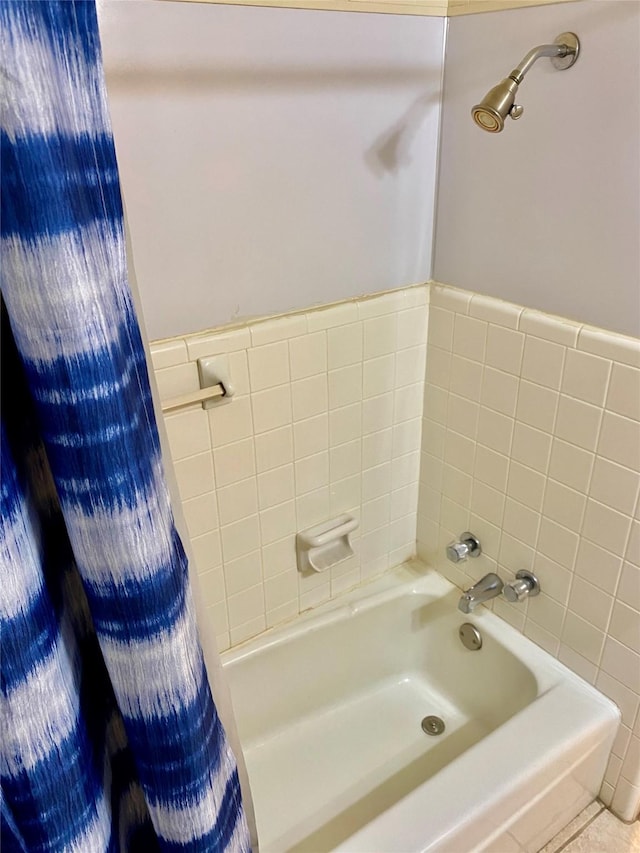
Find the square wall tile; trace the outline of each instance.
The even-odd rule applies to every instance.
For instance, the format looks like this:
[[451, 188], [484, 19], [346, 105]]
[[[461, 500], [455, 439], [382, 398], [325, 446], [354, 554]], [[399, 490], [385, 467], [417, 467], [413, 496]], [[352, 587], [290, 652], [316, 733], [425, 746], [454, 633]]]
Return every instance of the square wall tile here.
[[514, 330], [490, 324], [488, 329], [486, 357], [486, 364], [512, 374], [519, 375], [521, 369], [525, 335]]
[[289, 343], [290, 375], [292, 380], [304, 379], [326, 371], [327, 367], [327, 338], [325, 332], [318, 332], [291, 339]]
[[212, 439], [212, 444], [214, 448], [235, 442], [253, 436], [253, 422], [250, 396], [232, 398], [229, 402], [221, 403], [208, 411], [209, 422]]
[[231, 595], [246, 590], [262, 582], [261, 556], [259, 551], [255, 551], [237, 559], [226, 561], [224, 567], [224, 573], [227, 595]]
[[607, 637], [605, 644], [600, 665], [602, 670], [622, 683], [636, 694], [640, 694], [640, 655], [611, 637]]
[[172, 457], [174, 461], [200, 453], [208, 451], [210, 447], [209, 426], [205, 411], [199, 405], [197, 408], [169, 415], [164, 418]]
[[218, 530], [215, 530], [197, 537], [193, 537], [191, 541], [193, 555], [197, 571], [199, 574], [210, 570], [221, 565], [222, 561], [220, 534]]
[[292, 415], [291, 388], [295, 391], [296, 387], [305, 383], [313, 383], [315, 378], [295, 383], [291, 386], [287, 385], [252, 394], [252, 407], [254, 430], [256, 434], [266, 432], [291, 423]]
[[594, 500], [588, 499], [583, 527], [583, 535], [591, 541], [611, 552], [623, 556], [631, 524], [631, 519], [619, 512]]
[[258, 508], [257, 493], [257, 487], [255, 477], [251, 477], [224, 487], [219, 487], [217, 493], [221, 525], [228, 524], [256, 514]]
[[213, 456], [216, 476], [216, 482], [219, 488], [250, 477], [255, 474], [254, 442], [251, 438], [215, 449]]
[[599, 502], [628, 515], [632, 514], [636, 505], [640, 488], [640, 473], [628, 469], [600, 457], [596, 457], [594, 469], [590, 487], [590, 496]]
[[296, 497], [295, 503], [297, 524], [297, 530], [302, 530], [327, 520], [331, 515], [331, 494], [328, 486], [324, 486]]
[[268, 470], [258, 476], [257, 481], [260, 510], [265, 509], [295, 498], [294, 466], [290, 464]]
[[260, 547], [260, 535], [258, 517], [254, 515], [221, 528], [223, 556], [225, 563], [256, 550]]
[[[486, 343], [488, 324], [481, 320], [459, 314], [455, 314], [454, 326], [453, 354], [481, 363], [485, 362]], [[427, 370], [429, 365], [429, 357], [427, 363]]]
[[544, 515], [571, 530], [580, 531], [586, 503], [585, 495], [549, 478], [546, 488], [543, 507]]
[[379, 396], [362, 401], [362, 434], [364, 435], [393, 425], [394, 396], [392, 392], [388, 392]]
[[507, 491], [507, 483], [509, 472], [509, 457], [481, 444], [477, 444], [475, 451], [475, 459], [474, 476], [479, 480], [502, 492]]
[[427, 351], [425, 379], [428, 384], [433, 385], [444, 390], [449, 390], [452, 357], [451, 353], [445, 350], [428, 344]]
[[482, 405], [511, 417], [515, 416], [518, 393], [518, 378], [503, 371], [486, 366], [484, 371], [481, 400]]
[[[476, 444], [472, 439], [461, 435], [451, 430], [443, 431], [444, 449], [444, 453], [443, 458], [446, 463], [468, 474], [472, 473], [474, 465], [474, 460]], [[431, 452], [429, 443], [425, 439], [424, 444], [425, 450]], [[428, 422], [424, 421], [423, 430]]]
[[187, 363], [154, 371], [155, 375], [160, 399], [164, 401], [170, 398], [180, 396], [190, 392], [199, 390], [199, 383], [196, 363]]
[[640, 421], [640, 370], [623, 364], [614, 363], [610, 381], [607, 399], [607, 408], [615, 413], [625, 416], [636, 421]]
[[205, 608], [226, 600], [226, 594], [223, 571], [221, 567], [219, 567], [208, 571], [200, 573], [198, 577], [198, 587], [202, 595], [202, 600], [205, 606]]
[[396, 357], [394, 353], [367, 360], [363, 366], [362, 391], [363, 398], [370, 398], [381, 394], [393, 390], [395, 386], [396, 366]]
[[292, 572], [284, 572], [265, 581], [264, 590], [266, 608], [268, 611], [280, 607], [293, 600], [297, 600], [298, 594], [298, 587], [297, 576]]
[[182, 505], [189, 534], [192, 538], [218, 528], [218, 518], [216, 492], [210, 492], [184, 501], [183, 500]]
[[547, 473], [551, 447], [551, 436], [541, 431], [520, 423], [516, 423], [514, 432], [512, 454], [514, 459], [529, 467], [542, 473]]
[[580, 541], [576, 562], [576, 574], [607, 592], [612, 594], [615, 592], [622, 565], [622, 556], [614, 554], [595, 544], [583, 536]]
[[540, 582], [541, 586], [547, 595], [555, 600], [563, 606], [567, 603], [572, 582], [573, 575], [569, 570], [543, 555], [538, 551], [534, 557], [533, 570]]
[[531, 546], [535, 546], [540, 522], [540, 514], [534, 510], [508, 497], [505, 504], [505, 509], [503, 519], [503, 529], [512, 536], [522, 542]]
[[565, 620], [561, 641], [592, 663], [597, 664], [600, 658], [605, 638], [604, 632], [598, 629], [584, 619], [569, 611]]
[[290, 379], [289, 362], [289, 350], [286, 340], [271, 344], [252, 348], [248, 352], [249, 371], [251, 391], [259, 391], [288, 383]]
[[603, 456], [635, 471], [640, 471], [640, 423], [607, 411], [604, 415], [598, 448], [598, 453]]
[[565, 354], [566, 350], [563, 346], [528, 335], [524, 347], [524, 354], [522, 364], [522, 378], [543, 386], [558, 390], [560, 388]]
[[414, 347], [398, 351], [395, 355], [395, 387], [400, 388], [404, 386], [417, 383], [424, 384], [426, 368], [426, 346], [422, 345], [418, 347]]
[[594, 462], [594, 454], [555, 437], [552, 447], [549, 471], [549, 476], [558, 481], [583, 493], [587, 492]]
[[363, 468], [370, 468], [391, 460], [392, 454], [392, 441], [393, 433], [391, 428], [363, 436], [362, 447], [362, 462]]
[[264, 544], [261, 550], [262, 570], [265, 579], [281, 573], [296, 566], [295, 534], [290, 534], [283, 538], [268, 544]]
[[604, 359], [573, 349], [567, 350], [562, 381], [562, 389], [563, 393], [589, 403], [602, 407], [605, 401], [612, 364], [608, 359]]
[[613, 607], [609, 629], [609, 635], [624, 645], [637, 652], [640, 652], [640, 612], [628, 606], [620, 601], [616, 601]]
[[483, 367], [482, 363], [468, 359], [458, 355], [454, 355], [451, 360], [450, 371], [450, 391], [458, 395], [479, 403], [482, 389], [483, 371]]
[[640, 568], [632, 564], [627, 562], [623, 566], [616, 595], [619, 601], [623, 602], [638, 611], [640, 611]]
[[465, 436], [470, 439], [475, 440], [477, 433], [480, 408], [477, 404], [467, 400], [454, 394], [449, 394], [447, 412], [447, 417], [446, 424], [448, 429]]
[[430, 318], [423, 306], [420, 306], [400, 311], [396, 314], [397, 334], [397, 349], [402, 350], [411, 347], [421, 346], [426, 344], [428, 323]]
[[574, 579], [568, 604], [570, 610], [600, 630], [605, 631], [607, 627], [613, 604], [613, 597], [584, 580], [576, 576]]
[[328, 410], [328, 401], [327, 378], [325, 373], [305, 379], [293, 382], [291, 386], [291, 392], [293, 419], [297, 421], [306, 419], [324, 413]]
[[559, 395], [556, 391], [523, 379], [519, 384], [518, 397], [516, 415], [517, 419], [528, 425], [549, 433], [553, 432], [556, 417]]
[[360, 363], [363, 357], [363, 330], [362, 323], [353, 323], [328, 330], [328, 369], [334, 369]]
[[563, 394], [560, 397], [555, 432], [557, 437], [589, 451], [594, 451], [597, 445], [602, 415], [602, 409], [567, 396]]
[[419, 382], [396, 389], [394, 396], [394, 423], [399, 424], [408, 420], [421, 418], [423, 410], [423, 386]]
[[512, 418], [482, 407], [479, 412], [477, 438], [478, 442], [495, 451], [508, 456], [511, 451], [511, 445], [514, 433], [514, 422]]
[[452, 351], [453, 343], [454, 321], [455, 316], [453, 312], [435, 306], [431, 306], [429, 311], [428, 326], [428, 337], [430, 344], [441, 348], [448, 351]]
[[344, 479], [353, 475], [360, 474], [362, 469], [361, 464], [361, 448], [362, 442], [360, 438], [358, 440], [346, 443], [330, 449], [329, 453], [330, 471], [330, 477], [332, 482]]
[[184, 501], [214, 490], [213, 461], [211, 453], [203, 453], [174, 462], [174, 466], [180, 497]]
[[549, 518], [543, 517], [540, 527], [537, 549], [552, 560], [569, 569], [573, 569], [579, 542], [579, 537], [577, 533], [561, 526]]
[[301, 495], [319, 488], [328, 484], [329, 480], [329, 455], [327, 450], [309, 457], [306, 457], [295, 462], [295, 474], [296, 494]]
[[395, 352], [397, 341], [397, 323], [395, 315], [391, 314], [365, 320], [364, 325], [364, 359], [374, 358], [389, 353]]
[[264, 615], [265, 610], [264, 603], [264, 590], [261, 583], [255, 586], [234, 595], [229, 596], [228, 601], [229, 622], [231, 629]]
[[[330, 371], [328, 375], [329, 400], [329, 404], [332, 409], [348, 405], [360, 401], [362, 398], [363, 376], [362, 365], [359, 364]], [[312, 412], [309, 414], [316, 414], [319, 412]]]
[[635, 565], [640, 566], [640, 519], [633, 519], [626, 552], [626, 559]]
[[513, 460], [509, 468], [509, 475], [507, 489], [508, 495], [523, 504], [534, 510], [541, 511], [546, 481], [544, 475]]
[[175, 339], [167, 341], [151, 344], [150, 349], [152, 363], [155, 371], [163, 368], [172, 367], [187, 362], [187, 349], [185, 341], [181, 339]]
[[[329, 445], [329, 418], [326, 413], [294, 423], [293, 428], [294, 445], [295, 457], [299, 459], [322, 451], [327, 449]], [[358, 430], [354, 438], [360, 433], [360, 418], [358, 418]]]
[[295, 503], [291, 501], [260, 511], [260, 527], [263, 546], [282, 539], [287, 536], [296, 532], [296, 520]]
[[293, 446], [293, 433], [291, 425], [269, 431], [255, 437], [256, 468], [259, 473], [284, 465], [292, 461], [294, 457]]
[[332, 410], [329, 414], [328, 421], [328, 436], [330, 445], [335, 446], [350, 441], [358, 439], [362, 434], [362, 406], [360, 402], [344, 407]]

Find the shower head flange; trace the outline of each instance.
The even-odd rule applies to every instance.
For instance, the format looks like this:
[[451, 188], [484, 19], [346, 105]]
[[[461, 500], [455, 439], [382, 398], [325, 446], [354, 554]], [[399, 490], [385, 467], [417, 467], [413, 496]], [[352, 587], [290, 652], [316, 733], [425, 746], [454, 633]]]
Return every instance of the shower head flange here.
[[563, 56], [553, 56], [550, 60], [553, 66], [558, 70], [565, 70], [571, 67], [577, 61], [580, 50], [580, 42], [576, 34], [572, 32], [564, 32], [554, 40], [554, 44], [567, 46], [570, 50]]

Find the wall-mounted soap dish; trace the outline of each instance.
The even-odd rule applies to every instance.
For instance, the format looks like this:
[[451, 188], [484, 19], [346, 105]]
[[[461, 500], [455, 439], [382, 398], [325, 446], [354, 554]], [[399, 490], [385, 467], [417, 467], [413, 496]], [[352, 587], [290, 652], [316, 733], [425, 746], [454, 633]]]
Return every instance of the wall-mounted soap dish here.
[[297, 534], [296, 540], [297, 563], [299, 571], [304, 572], [311, 570], [318, 572], [324, 571], [350, 557], [354, 553], [349, 540], [349, 534], [359, 526], [359, 521], [349, 514], [343, 514], [336, 518], [311, 527]]

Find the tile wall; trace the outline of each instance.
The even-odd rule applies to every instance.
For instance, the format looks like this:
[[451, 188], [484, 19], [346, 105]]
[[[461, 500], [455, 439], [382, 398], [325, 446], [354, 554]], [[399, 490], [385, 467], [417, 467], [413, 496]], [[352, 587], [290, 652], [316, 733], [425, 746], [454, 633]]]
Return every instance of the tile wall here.
[[[418, 521], [418, 553], [429, 562], [437, 560], [443, 574], [462, 588], [492, 570], [509, 580], [519, 568], [533, 569], [544, 591], [538, 597], [513, 606], [501, 598], [493, 603], [494, 611], [613, 699], [624, 715], [602, 789], [602, 797], [623, 819], [633, 819], [640, 792], [640, 342], [476, 294], [431, 283]], [[479, 535], [485, 552], [478, 559], [457, 565], [441, 561], [446, 543], [468, 529]]]
[[[501, 599], [491, 603], [495, 612], [617, 702], [623, 717], [601, 794], [621, 818], [633, 818], [640, 793], [640, 341], [435, 283], [152, 344], [152, 358], [162, 400], [198, 389], [197, 358], [226, 353], [237, 396], [205, 412], [198, 404], [164, 417], [201, 585], [222, 650], [331, 598], [413, 555], [415, 551], [462, 588], [494, 569], [507, 581], [521, 568], [531, 568], [541, 580], [541, 596], [514, 606]], [[295, 532], [343, 512], [352, 512], [362, 523], [354, 538], [355, 557], [326, 573], [299, 574], [295, 558]], [[485, 551], [479, 559], [457, 566], [442, 560], [445, 545], [467, 528], [479, 535]]]
[[[416, 523], [427, 326], [427, 285], [422, 285], [364, 299], [151, 344], [152, 359], [162, 401], [199, 388], [196, 359], [226, 352], [237, 395], [207, 411], [197, 404], [165, 416], [170, 446], [203, 594], [222, 650], [327, 600], [415, 554]], [[353, 539], [355, 557], [324, 573], [299, 574], [296, 567], [295, 532], [348, 511], [361, 521]]]

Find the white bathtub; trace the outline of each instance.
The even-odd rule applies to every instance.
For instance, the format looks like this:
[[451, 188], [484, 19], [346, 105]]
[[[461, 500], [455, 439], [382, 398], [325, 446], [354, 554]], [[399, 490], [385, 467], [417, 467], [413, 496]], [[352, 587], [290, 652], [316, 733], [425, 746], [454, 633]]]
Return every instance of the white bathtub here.
[[[610, 701], [483, 607], [466, 616], [456, 609], [460, 592], [435, 572], [418, 563], [400, 567], [374, 583], [223, 655], [254, 797], [261, 853], [340, 850], [366, 853], [436, 851], [449, 853], [537, 851], [597, 795], [620, 716]], [[467, 621], [476, 625], [483, 635], [483, 649], [469, 652], [458, 639], [458, 626]], [[445, 721], [445, 733], [431, 737], [421, 730], [421, 719], [435, 714]]]

